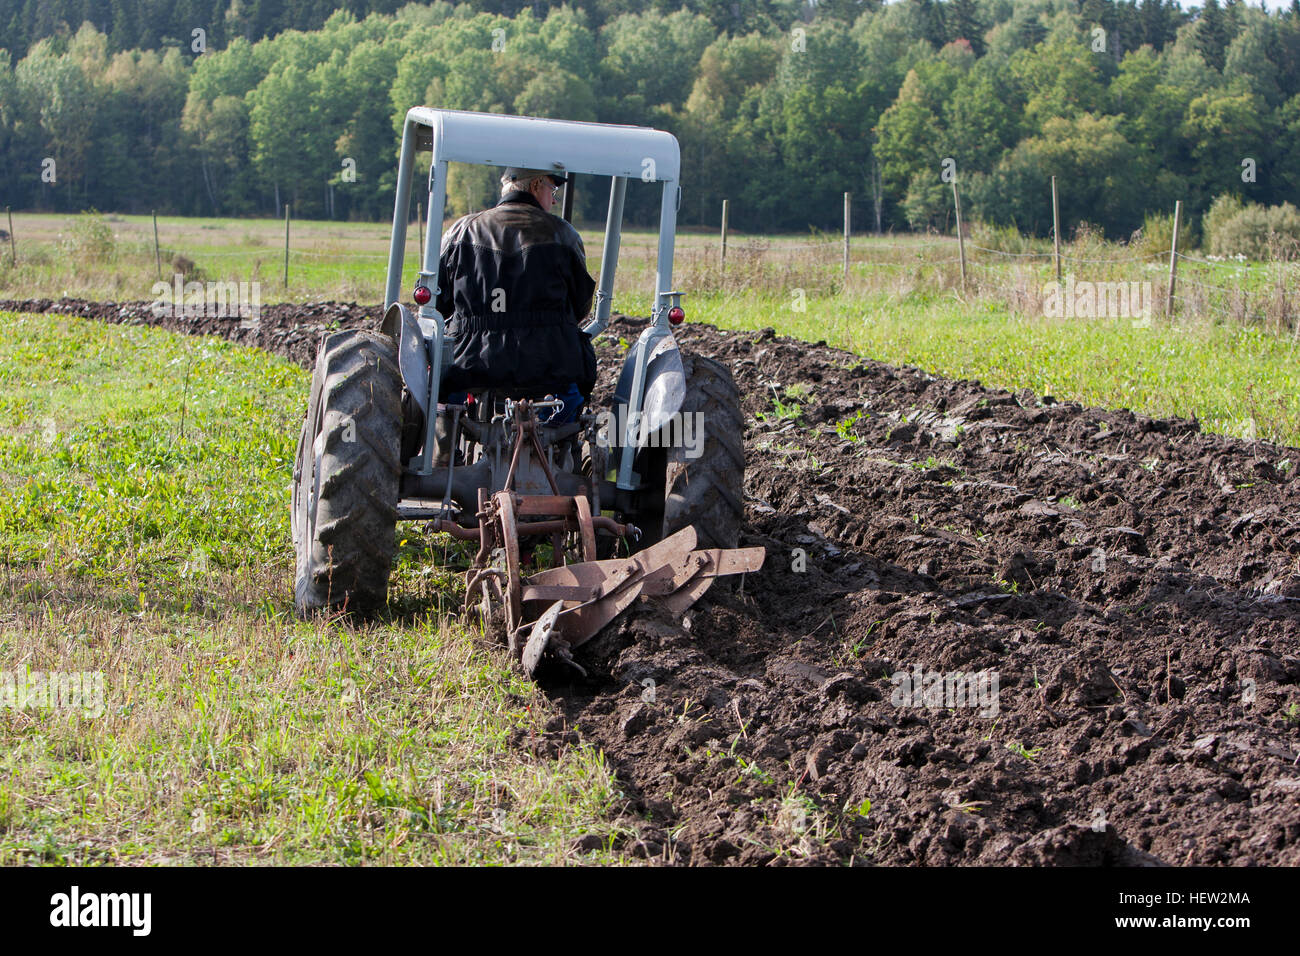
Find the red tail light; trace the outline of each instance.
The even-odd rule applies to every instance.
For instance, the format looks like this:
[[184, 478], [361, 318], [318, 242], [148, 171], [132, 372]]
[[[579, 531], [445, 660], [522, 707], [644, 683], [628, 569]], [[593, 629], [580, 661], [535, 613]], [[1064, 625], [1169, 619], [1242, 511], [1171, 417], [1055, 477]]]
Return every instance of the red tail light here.
[[413, 294], [414, 301], [421, 306], [425, 305], [432, 299], [432, 294], [428, 287], [420, 285], [415, 288]]
[[668, 319], [671, 324], [676, 325], [680, 324], [684, 321], [685, 313], [683, 309], [678, 306], [673, 306], [668, 313]]

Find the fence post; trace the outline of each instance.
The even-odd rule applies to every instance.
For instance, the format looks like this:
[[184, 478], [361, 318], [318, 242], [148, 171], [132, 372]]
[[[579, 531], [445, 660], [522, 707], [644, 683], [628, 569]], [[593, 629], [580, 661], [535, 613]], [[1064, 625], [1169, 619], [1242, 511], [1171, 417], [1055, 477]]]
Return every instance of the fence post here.
[[843, 261], [843, 269], [845, 280], [849, 275], [850, 253], [851, 221], [851, 195], [847, 190], [844, 194], [844, 238]]
[[875, 235], [879, 237], [882, 233], [882, 206], [883, 202], [881, 172], [878, 161], [873, 155], [872, 182], [873, 200], [875, 219]]
[[1057, 178], [1054, 174], [1051, 179], [1053, 220], [1054, 252], [1056, 280], [1059, 286], [1062, 280], [1060, 245], [1059, 207], [1058, 201]]
[[289, 265], [290, 221], [290, 204], [285, 203], [285, 246], [284, 269], [284, 288], [287, 290], [289, 286]]
[[961, 274], [961, 283], [963, 295], [966, 291], [967, 273], [966, 258], [964, 248], [964, 236], [958, 188], [955, 178], [952, 182], [954, 199], [957, 231], [959, 244], [959, 250]]
[[1177, 258], [1178, 254], [1177, 250], [1179, 237], [1181, 216], [1181, 201], [1176, 201], [1175, 207], [1172, 236], [1167, 294], [1167, 315], [1172, 315], [1174, 308]]
[[156, 263], [158, 279], [162, 280], [161, 266], [160, 249], [158, 228], [156, 210], [153, 210], [153, 227], [155, 242]]
[[725, 264], [727, 244], [729, 206], [729, 200], [724, 198], [722, 208], [721, 233], [720, 272], [723, 278], [725, 278]]
[[11, 247], [11, 264], [16, 267], [16, 250], [11, 208], [6, 205], [6, 212], [8, 220], [10, 245]]

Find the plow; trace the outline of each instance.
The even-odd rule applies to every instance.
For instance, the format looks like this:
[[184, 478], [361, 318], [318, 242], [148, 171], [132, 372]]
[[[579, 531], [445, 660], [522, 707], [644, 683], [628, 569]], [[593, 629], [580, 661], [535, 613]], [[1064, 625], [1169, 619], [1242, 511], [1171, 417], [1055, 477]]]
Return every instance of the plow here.
[[[593, 513], [587, 495], [519, 495], [512, 485], [522, 459], [525, 472], [534, 461], [554, 491], [559, 489], [537, 439], [535, 413], [530, 403], [520, 402], [509, 409], [515, 425], [514, 456], [504, 489], [491, 495], [480, 488], [477, 535], [441, 518], [434, 521], [434, 528], [479, 541], [479, 549], [467, 577], [464, 613], [467, 618], [477, 616], [487, 629], [504, 636], [510, 653], [532, 677], [548, 652], [586, 676], [582, 667], [573, 659], [572, 650], [591, 639], [636, 601], [654, 602], [674, 616], [680, 616], [706, 592], [716, 577], [761, 569], [764, 549], [697, 549], [697, 531], [690, 525], [626, 558], [598, 559], [597, 528], [633, 546], [640, 537], [639, 529]], [[553, 567], [523, 576], [523, 555], [535, 555], [538, 540], [549, 540]]]
[[[736, 387], [726, 367], [706, 356], [682, 354], [672, 330], [686, 318], [671, 280], [680, 159], [676, 139], [658, 130], [417, 108], [408, 112], [403, 140], [384, 315], [378, 329], [327, 333], [322, 340], [295, 463], [292, 518], [296, 554], [295, 601], [300, 614], [339, 609], [369, 614], [385, 605], [397, 521], [413, 521], [478, 546], [466, 577], [463, 613], [507, 646], [512, 657], [532, 677], [548, 658], [585, 674], [573, 652], [639, 601], [680, 617], [709, 590], [715, 579], [761, 569], [764, 549], [737, 547], [743, 509], [743, 426]], [[567, 422], [555, 391], [496, 384], [449, 395], [444, 383], [454, 345], [439, 302], [439, 215], [430, 215], [423, 262], [412, 292], [415, 312], [399, 299], [415, 152], [430, 150], [428, 209], [445, 208], [447, 162], [517, 164], [565, 174], [564, 219], [571, 215], [575, 179], [582, 174], [609, 181], [609, 205], [594, 312], [580, 331], [594, 337], [608, 325], [626, 190], [649, 156], [662, 199], [655, 295], [650, 322], [627, 353], [612, 399], [605, 409], [586, 404]]]

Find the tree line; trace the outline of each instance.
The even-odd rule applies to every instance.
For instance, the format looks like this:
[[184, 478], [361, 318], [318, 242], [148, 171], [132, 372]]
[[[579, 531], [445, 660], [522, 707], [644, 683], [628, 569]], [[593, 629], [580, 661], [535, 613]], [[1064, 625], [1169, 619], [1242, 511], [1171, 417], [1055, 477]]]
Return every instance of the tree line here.
[[[0, 204], [32, 209], [146, 211], [228, 216], [277, 214], [287, 201], [301, 217], [383, 219], [391, 215], [401, 118], [411, 104], [656, 126], [675, 133], [683, 148], [683, 224], [713, 224], [728, 197], [733, 226], [764, 232], [836, 227], [845, 190], [855, 194], [855, 224], [897, 230], [949, 227], [953, 178], [972, 218], [1043, 235], [1051, 226], [1050, 176], [1059, 179], [1063, 224], [1091, 223], [1113, 236], [1126, 237], [1150, 211], [1166, 212], [1177, 198], [1198, 215], [1221, 193], [1268, 205], [1300, 200], [1300, 4], [1274, 15], [1236, 2], [1186, 12], [1166, 0], [904, 0], [886, 5], [852, 0], [641, 3], [601, 0], [586, 5], [504, 2], [398, 4], [252, 0], [111, 0], [107, 17], [82, 0], [27, 0], [9, 19], [0, 68]], [[492, 172], [458, 167], [448, 186], [451, 213], [482, 207], [493, 194]], [[633, 221], [653, 221], [655, 189], [628, 190]], [[578, 215], [601, 218], [607, 194], [578, 184]]]

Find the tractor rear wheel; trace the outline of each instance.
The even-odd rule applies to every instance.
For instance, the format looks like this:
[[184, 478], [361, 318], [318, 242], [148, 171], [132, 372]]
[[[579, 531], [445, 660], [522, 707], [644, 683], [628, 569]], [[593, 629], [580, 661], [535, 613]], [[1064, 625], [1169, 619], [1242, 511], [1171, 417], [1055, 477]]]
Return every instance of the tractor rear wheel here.
[[730, 373], [723, 364], [706, 357], [682, 353], [686, 391], [680, 414], [697, 430], [703, 427], [703, 442], [694, 458], [683, 441], [667, 448], [647, 449], [645, 505], [640, 513], [644, 533], [637, 549], [645, 547], [686, 527], [695, 526], [699, 548], [736, 548], [743, 522], [744, 478], [743, 420], [738, 391]]
[[394, 545], [400, 477], [400, 447], [402, 428], [401, 381], [395, 344], [386, 335], [366, 330], [350, 330], [329, 334], [320, 345], [307, 414], [300, 438], [294, 470], [292, 521], [296, 555], [295, 604], [301, 615], [332, 607], [365, 613], [385, 605]]

